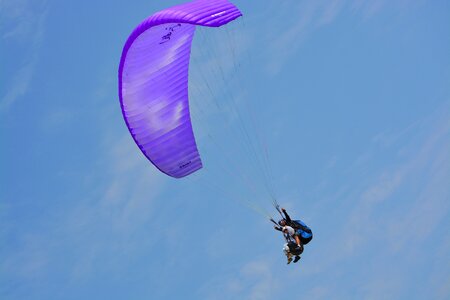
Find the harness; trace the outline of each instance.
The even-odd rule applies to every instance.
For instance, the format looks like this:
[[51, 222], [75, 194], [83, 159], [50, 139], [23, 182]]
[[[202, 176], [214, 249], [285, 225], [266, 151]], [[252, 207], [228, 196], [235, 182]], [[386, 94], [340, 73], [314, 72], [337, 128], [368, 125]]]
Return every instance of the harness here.
[[285, 239], [288, 244], [291, 243], [295, 243], [295, 240], [288, 234], [283, 233], [283, 235]]

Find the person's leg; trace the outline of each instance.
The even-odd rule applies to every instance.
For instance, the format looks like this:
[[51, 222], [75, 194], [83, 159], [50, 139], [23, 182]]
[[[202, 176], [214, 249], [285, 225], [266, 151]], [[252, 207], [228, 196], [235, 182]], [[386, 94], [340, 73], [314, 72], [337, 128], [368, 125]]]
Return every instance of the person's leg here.
[[292, 253], [295, 255], [294, 262], [295, 263], [299, 261], [300, 259], [300, 255], [303, 251], [303, 244], [302, 246], [301, 241], [297, 235], [296, 237], [296, 242], [298, 243], [292, 243], [294, 248], [291, 252]]
[[292, 259], [293, 255], [290, 253], [288, 253], [287, 256], [287, 264], [290, 264], [292, 262], [293, 258]]
[[287, 264], [290, 264], [292, 261], [292, 256], [293, 256], [290, 252], [288, 245], [289, 244], [285, 244], [283, 250], [283, 251], [287, 258]]

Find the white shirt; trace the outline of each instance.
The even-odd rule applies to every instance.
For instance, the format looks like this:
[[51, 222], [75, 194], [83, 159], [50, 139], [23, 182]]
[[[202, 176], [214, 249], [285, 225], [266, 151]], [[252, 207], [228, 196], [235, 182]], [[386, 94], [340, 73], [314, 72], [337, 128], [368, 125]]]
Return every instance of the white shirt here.
[[282, 229], [283, 232], [288, 234], [289, 236], [293, 237], [295, 233], [295, 231], [292, 227], [288, 226], [284, 226]]

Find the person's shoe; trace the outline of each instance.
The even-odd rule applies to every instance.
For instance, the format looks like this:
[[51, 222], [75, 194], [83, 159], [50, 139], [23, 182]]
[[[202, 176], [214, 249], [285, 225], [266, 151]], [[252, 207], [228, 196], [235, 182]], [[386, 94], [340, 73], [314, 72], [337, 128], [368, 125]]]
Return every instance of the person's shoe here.
[[294, 260], [293, 261], [294, 263], [298, 262], [301, 258], [300, 256], [296, 256]]

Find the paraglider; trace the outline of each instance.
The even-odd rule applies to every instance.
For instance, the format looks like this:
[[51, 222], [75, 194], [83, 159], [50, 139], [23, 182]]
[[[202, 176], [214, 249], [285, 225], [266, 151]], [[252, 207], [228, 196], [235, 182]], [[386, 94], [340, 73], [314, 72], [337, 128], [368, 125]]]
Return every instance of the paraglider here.
[[134, 140], [144, 155], [162, 172], [172, 177], [179, 178], [184, 177], [202, 168], [202, 164], [192, 128], [188, 97], [188, 76], [191, 45], [196, 26], [219, 27], [234, 20], [242, 15], [238, 8], [226, 0], [198, 0], [162, 10], [150, 16], [136, 27], [125, 43], [120, 61], [118, 76], [119, 82], [119, 97], [123, 116], [126, 124]]
[[292, 256], [295, 256], [294, 262], [297, 262], [300, 258], [300, 254], [302, 254], [304, 249], [304, 245], [308, 244], [312, 240], [313, 236], [312, 231], [303, 221], [299, 220], [292, 220], [287, 213], [286, 209], [282, 208], [279, 210], [278, 206], [275, 206], [283, 218], [277, 223], [271, 219], [275, 224], [274, 229], [282, 232], [286, 240], [286, 244], [284, 245], [283, 250], [288, 260], [288, 265], [292, 260]]
[[[127, 127], [136, 144], [148, 160], [161, 172], [175, 178], [185, 177], [197, 171], [203, 167], [193, 130], [189, 102], [189, 67], [191, 56], [191, 46], [197, 26], [212, 27], [221, 27], [242, 16], [240, 10], [227, 0], [196, 0], [191, 2], [171, 7], [155, 13], [139, 24], [129, 36], [123, 48], [118, 71], [118, 79], [119, 97], [122, 114]], [[298, 261], [305, 245], [312, 239], [312, 231], [300, 220], [291, 220], [285, 209], [280, 209], [276, 206], [283, 219], [278, 223], [272, 220], [276, 224], [275, 229], [283, 232], [286, 242], [283, 249], [288, 259], [288, 263]], [[240, 130], [244, 138], [243, 144], [250, 156], [250, 161], [260, 168], [257, 178], [262, 177], [264, 186], [270, 196], [276, 203], [276, 197], [270, 180], [272, 176], [267, 151], [260, 151], [265, 155], [261, 158], [258, 150], [247, 131], [238, 110], [234, 107]], [[253, 179], [238, 171], [229, 173], [242, 177], [240, 183], [245, 185], [258, 196], [257, 184], [253, 184]], [[247, 203], [251, 208], [267, 217], [266, 213], [253, 203]], [[208, 82], [204, 79], [204, 84], [209, 87]]]

